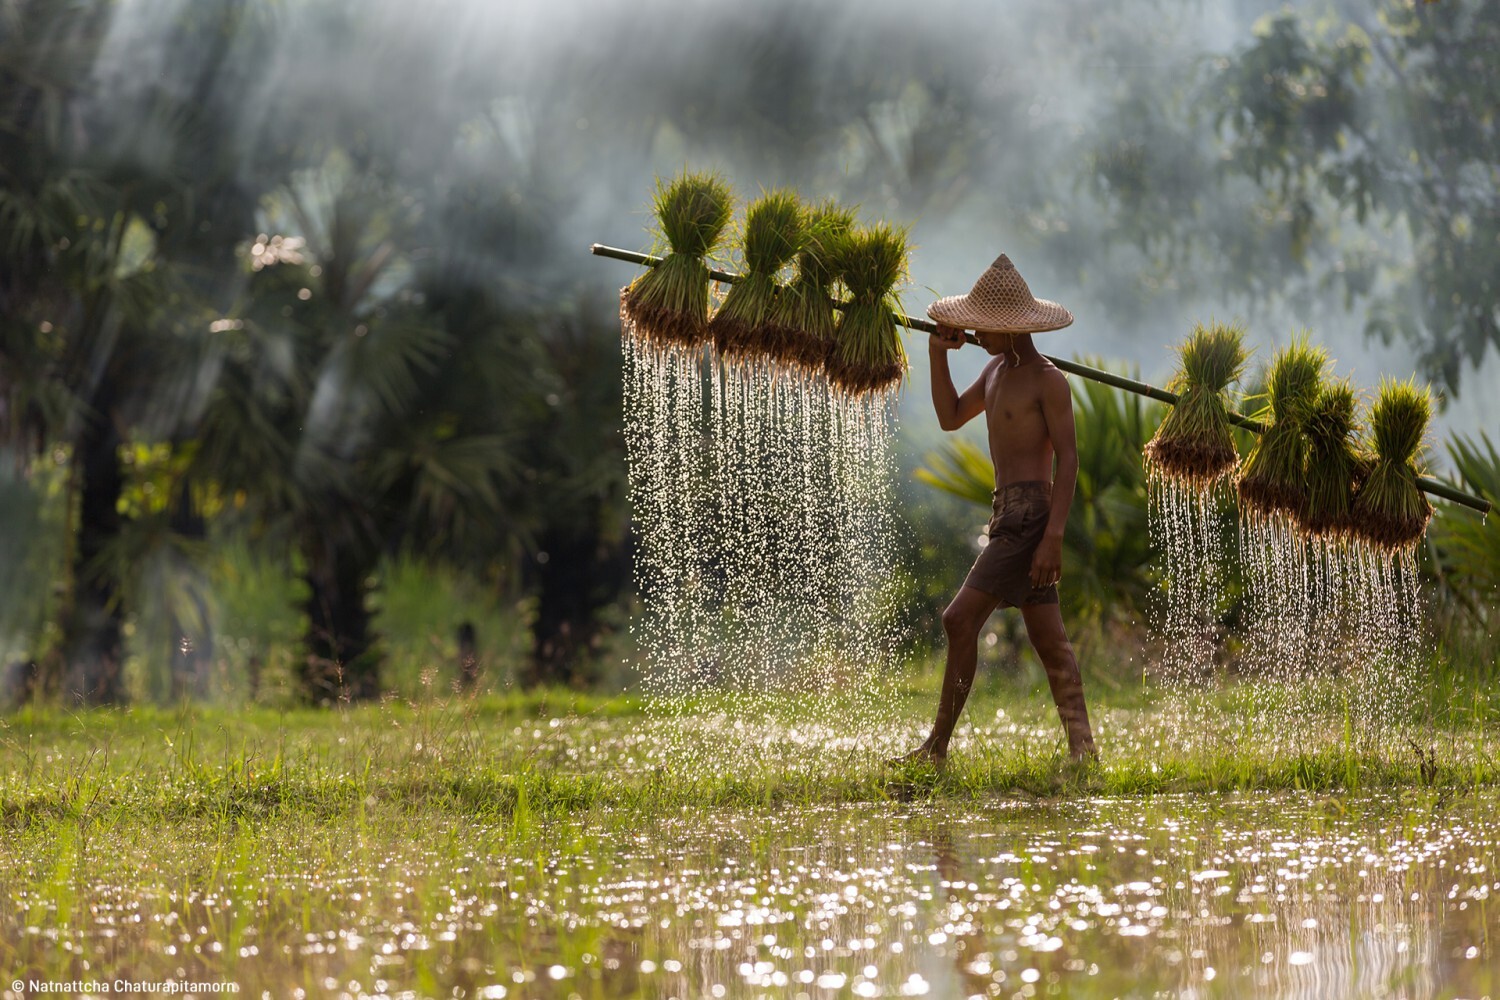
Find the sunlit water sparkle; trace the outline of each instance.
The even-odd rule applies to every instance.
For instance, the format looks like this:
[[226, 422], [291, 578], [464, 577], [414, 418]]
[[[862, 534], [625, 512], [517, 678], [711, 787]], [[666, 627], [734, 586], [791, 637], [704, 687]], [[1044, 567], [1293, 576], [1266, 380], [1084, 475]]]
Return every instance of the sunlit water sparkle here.
[[[100, 832], [83, 909], [52, 880], [54, 860], [79, 850], [61, 833], [38, 852], [0, 855], [0, 923], [13, 971], [45, 969], [73, 978], [229, 980], [251, 995], [551, 997], [976, 996], [1248, 996], [1312, 998], [1484, 996], [1496, 988], [1493, 899], [1499, 891], [1495, 794], [1467, 795], [1202, 795], [1030, 803], [997, 801], [931, 806], [889, 803], [714, 812], [662, 818], [646, 829], [589, 823], [561, 826], [539, 847], [514, 842], [508, 825], [488, 819], [418, 817], [415, 828], [274, 826], [178, 835], [168, 842], [124, 828]], [[329, 852], [331, 831], [350, 849]]]

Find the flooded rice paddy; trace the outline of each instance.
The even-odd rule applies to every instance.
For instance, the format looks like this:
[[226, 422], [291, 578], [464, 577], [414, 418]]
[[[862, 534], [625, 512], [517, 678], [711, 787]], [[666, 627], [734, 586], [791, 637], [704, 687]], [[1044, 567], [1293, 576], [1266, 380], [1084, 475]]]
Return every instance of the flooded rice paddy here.
[[[421, 996], [1153, 996], [1486, 996], [1498, 988], [1495, 893], [1500, 800], [1493, 796], [1366, 796], [1336, 800], [1297, 794], [1268, 795], [942, 806], [885, 803], [683, 816], [609, 832], [568, 824], [550, 831], [551, 846], [515, 851], [505, 828], [464, 822], [416, 823], [405, 837], [376, 836], [354, 824], [205, 832], [164, 855], [141, 830], [56, 843], [32, 861], [97, 868], [95, 875], [48, 892], [28, 891], [24, 859], [10, 859], [5, 949], [10, 970], [68, 970], [67, 978], [234, 980], [249, 992]], [[60, 906], [78, 915], [64, 925], [54, 920]], [[74, 910], [70, 892], [88, 897], [88, 907]]]
[[[1330, 793], [1282, 791], [1105, 795], [1120, 769], [1182, 766], [1179, 747], [1162, 747], [1145, 714], [1102, 711], [1100, 731], [1114, 735], [1116, 760], [1041, 797], [985, 777], [986, 746], [1056, 771], [1044, 712], [1028, 718], [983, 704], [975, 714], [994, 720], [961, 729], [954, 775], [890, 779], [877, 769], [834, 792], [823, 778], [790, 794], [769, 785], [763, 802], [709, 805], [716, 777], [673, 798], [674, 774], [651, 754], [650, 720], [535, 720], [493, 733], [493, 744], [438, 739], [408, 724], [395, 736], [332, 752], [318, 765], [356, 790], [330, 807], [288, 805], [262, 812], [208, 808], [153, 822], [123, 807], [44, 821], [8, 815], [0, 858], [0, 948], [6, 979], [237, 982], [242, 995], [482, 997], [845, 997], [890, 996], [1478, 997], [1500, 995], [1500, 789], [1488, 784]], [[499, 769], [600, 775], [607, 786], [656, 772], [654, 791], [633, 798], [600, 793], [590, 806], [549, 811], [522, 796], [499, 810], [395, 793], [423, 769], [440, 786], [463, 776], [452, 755], [497, 753], [514, 752]], [[810, 754], [806, 737], [767, 735], [767, 760]], [[16, 800], [17, 761], [11, 746], [8, 803]], [[207, 751], [194, 766], [226, 778]], [[391, 780], [359, 776], [360, 760]]]

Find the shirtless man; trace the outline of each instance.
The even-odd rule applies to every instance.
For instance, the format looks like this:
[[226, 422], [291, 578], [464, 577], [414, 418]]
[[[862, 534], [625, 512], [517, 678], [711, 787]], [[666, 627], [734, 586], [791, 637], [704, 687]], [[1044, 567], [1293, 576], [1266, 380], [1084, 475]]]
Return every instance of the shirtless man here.
[[[934, 304], [929, 313], [939, 324], [929, 343], [933, 402], [941, 429], [952, 432], [984, 412], [995, 473], [994, 505], [987, 544], [942, 618], [948, 646], [942, 693], [930, 735], [918, 749], [896, 760], [945, 764], [949, 742], [975, 677], [979, 634], [996, 607], [1019, 607], [1032, 645], [1043, 663], [1074, 761], [1096, 757], [1080, 673], [1061, 618], [1056, 585], [1061, 576], [1062, 539], [1075, 487], [1078, 467], [1070, 389], [1063, 373], [1037, 351], [1030, 332], [996, 332], [1010, 327], [1040, 331], [1068, 325], [1073, 315], [1054, 303], [1034, 299], [1007, 257], [1001, 256], [968, 296], [954, 296]], [[950, 322], [975, 327], [977, 343], [993, 356], [975, 382], [959, 395], [950, 376], [947, 353], [964, 344], [962, 329]]]

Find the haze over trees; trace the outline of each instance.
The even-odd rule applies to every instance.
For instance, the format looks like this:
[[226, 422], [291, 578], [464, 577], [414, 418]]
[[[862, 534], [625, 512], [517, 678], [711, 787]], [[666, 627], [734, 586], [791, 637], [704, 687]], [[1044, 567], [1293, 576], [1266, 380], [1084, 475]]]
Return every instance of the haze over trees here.
[[[1371, 337], [1409, 345], [1423, 372], [1457, 396], [1500, 344], [1494, 284], [1500, 267], [1498, 10], [1491, 4], [1341, 4], [1291, 13], [1247, 3], [1209, 6], [1166, 0], [1091, 8], [936, 3], [916, 23], [905, 5], [767, 3], [732, 9], [656, 1], [513, 11], [478, 2], [423, 5], [314, 0], [283, 4], [0, 0], [0, 654], [33, 663], [36, 692], [91, 703], [125, 700], [132, 620], [152, 607], [171, 620], [165, 675], [137, 687], [160, 698], [203, 695], [217, 619], [206, 569], [229, 539], [280, 566], [303, 625], [295, 686], [314, 703], [375, 697], [384, 689], [376, 594], [392, 559], [446, 566], [530, 607], [531, 647], [522, 680], [558, 683], [588, 677], [601, 639], [629, 599], [629, 531], [619, 430], [618, 271], [583, 256], [588, 241], [641, 239], [649, 177], [690, 163], [726, 169], [743, 194], [785, 183], [915, 226], [929, 248], [915, 281], [955, 283], [1001, 240], [1035, 260], [1033, 285], [1070, 287], [1130, 336], [1165, 345], [1161, 318], [1207, 301], [1317, 320], [1351, 311]], [[1109, 558], [1139, 564], [1123, 530]], [[1111, 598], [1102, 584], [1090, 591], [1096, 614]]]

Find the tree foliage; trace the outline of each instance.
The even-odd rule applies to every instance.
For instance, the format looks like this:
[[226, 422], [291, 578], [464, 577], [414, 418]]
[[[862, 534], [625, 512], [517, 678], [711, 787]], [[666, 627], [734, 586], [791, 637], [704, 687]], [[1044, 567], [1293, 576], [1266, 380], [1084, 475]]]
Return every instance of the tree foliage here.
[[[1482, 625], [1492, 625], [1500, 593], [1500, 524], [1486, 517], [1482, 519], [1465, 510], [1442, 510], [1434, 521], [1431, 544], [1436, 570], [1446, 589]], [[1500, 506], [1500, 451], [1486, 433], [1476, 439], [1459, 435], [1450, 440], [1448, 448], [1463, 489]]]
[[1424, 374], [1455, 395], [1465, 365], [1479, 365], [1500, 342], [1500, 130], [1500, 68], [1492, 54], [1500, 44], [1500, 9], [1492, 4], [1414, 4], [1390, 0], [1380, 4], [1338, 3], [1321, 18], [1288, 10], [1261, 20], [1251, 41], [1223, 57], [1203, 60], [1150, 91], [1122, 97], [1113, 132], [1092, 142], [1092, 185], [1111, 210], [1110, 234], [1149, 251], [1156, 271], [1175, 285], [1237, 292], [1249, 301], [1273, 299], [1307, 310], [1326, 290], [1340, 293], [1347, 308], [1364, 310], [1367, 337], [1410, 345]]
[[[247, 10], [241, 0], [218, 0], [183, 10], [163, 27], [162, 45], [191, 54], [149, 77], [113, 80], [98, 58], [112, 5], [24, 3], [0, 7], [0, 148], [0, 431], [27, 479], [58, 454], [67, 462], [71, 560], [56, 642], [38, 653], [52, 688], [88, 702], [123, 698], [124, 620], [148, 603], [170, 599], [182, 648], [212, 647], [196, 559], [209, 529], [246, 531], [303, 579], [306, 649], [300, 681], [310, 700], [371, 697], [381, 691], [371, 597], [381, 559], [406, 551], [459, 564], [498, 585], [585, 592], [572, 581], [533, 580], [512, 568], [544, 545], [587, 538], [572, 565], [602, 592], [552, 610], [551, 630], [583, 641], [546, 647], [554, 674], [587, 648], [597, 607], [618, 594], [619, 574], [590, 574], [592, 562], [617, 563], [623, 548], [617, 433], [617, 371], [586, 361], [617, 335], [596, 321], [550, 319], [528, 292], [475, 265], [474, 244], [513, 227], [517, 203], [457, 180], [430, 156], [485, 117], [477, 94], [416, 118], [363, 102], [297, 107], [303, 87], [265, 96], [271, 114], [248, 146], [241, 99], [276, 46], [290, 43], [302, 18], [350, 39], [365, 31], [359, 6], [332, 2], [270, 18]], [[415, 43], [405, 54], [418, 63], [440, 57]]]

